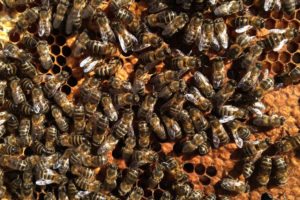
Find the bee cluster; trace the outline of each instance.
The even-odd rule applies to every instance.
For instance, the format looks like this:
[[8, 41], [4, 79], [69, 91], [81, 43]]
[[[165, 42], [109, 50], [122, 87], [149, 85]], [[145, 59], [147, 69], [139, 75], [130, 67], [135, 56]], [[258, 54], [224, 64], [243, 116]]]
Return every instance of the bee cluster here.
[[[288, 16], [295, 15], [297, 8], [297, 0], [255, 0], [251, 3], [238, 0], [225, 1], [203, 0], [148, 0], [137, 3], [132, 0], [62, 0], [37, 2], [32, 0], [2, 0], [2, 10], [13, 25], [9, 33], [10, 41], [1, 39], [0, 64], [0, 137], [0, 197], [4, 199], [9, 193], [12, 199], [88, 199], [97, 200], [126, 199], [130, 200], [151, 199], [167, 200], [172, 199], [206, 200], [229, 199], [240, 193], [247, 193], [253, 189], [251, 185], [266, 186], [274, 179], [274, 185], [283, 186], [288, 182], [288, 165], [284, 155], [296, 149], [300, 144], [300, 135], [282, 137], [276, 141], [258, 139], [253, 141], [257, 133], [284, 126], [285, 119], [282, 115], [266, 113], [263, 99], [268, 92], [300, 82], [300, 66], [289, 65], [280, 73], [274, 75], [274, 70], [269, 73], [271, 63], [262, 62], [264, 56], [271, 54], [276, 56], [286, 44], [296, 44], [287, 48], [295, 53], [299, 45], [292, 41], [298, 36], [298, 25], [292, 23], [281, 29], [275, 29], [260, 15], [254, 16], [248, 5], [253, 3], [254, 8], [263, 8], [262, 15], [269, 12]], [[225, 175], [215, 186], [217, 192], [208, 194], [195, 187], [188, 174], [194, 166], [182, 165], [176, 156], [204, 156], [231, 142], [235, 143], [242, 157], [241, 180]], [[168, 142], [174, 145], [173, 151], [166, 153], [160, 147]], [[205, 172], [211, 177], [217, 175], [217, 169], [210, 165]], [[203, 174], [205, 170], [202, 164], [198, 163], [195, 168], [196, 173]], [[205, 186], [210, 181], [206, 175], [199, 179]], [[300, 55], [296, 52], [293, 57], [294, 64], [300, 62]], [[132, 70], [126, 69], [126, 63], [131, 61]]]

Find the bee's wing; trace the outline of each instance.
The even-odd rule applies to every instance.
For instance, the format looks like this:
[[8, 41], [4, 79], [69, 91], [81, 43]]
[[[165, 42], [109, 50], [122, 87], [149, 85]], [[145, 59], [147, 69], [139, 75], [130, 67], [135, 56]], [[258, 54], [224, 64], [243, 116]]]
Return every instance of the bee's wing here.
[[115, 145], [118, 143], [118, 140], [111, 135], [109, 135], [100, 146], [97, 151], [98, 156], [99, 155], [103, 155], [110, 151], [113, 147]]
[[163, 36], [167, 36], [171, 37], [175, 32], [173, 32], [177, 29], [176, 28], [173, 21], [174, 21], [174, 20], [168, 24], [164, 26], [164, 29], [162, 33]]
[[270, 29], [269, 31], [268, 29], [268, 34], [282, 34], [286, 32], [286, 30], [284, 29]]
[[221, 47], [221, 46], [218, 39], [219, 36], [215, 36], [214, 32], [212, 36], [212, 42], [211, 40], [213, 48], [217, 51], [219, 51]]
[[81, 198], [79, 199], [83, 198], [91, 193], [90, 191], [78, 191], [76, 195], [75, 194], [75, 198]]
[[212, 131], [213, 143], [214, 147], [217, 148], [218, 148], [220, 144], [220, 140], [218, 136], [215, 132], [216, 131]]
[[113, 41], [115, 41], [115, 35], [109, 24], [106, 24], [104, 27], [100, 26], [99, 25], [99, 30], [101, 35], [101, 39], [105, 42], [109, 42], [108, 40], [109, 38], [107, 33], [109, 32], [110, 33], [113, 35]]
[[185, 94], [186, 99], [191, 102], [195, 104], [195, 105], [199, 105], [198, 104], [197, 100], [193, 94]]
[[279, 9], [277, 10], [281, 10], [282, 5], [281, 7], [281, 1], [279, 0], [275, 0], [275, 6]]
[[65, 32], [67, 33], [65, 34], [70, 34], [72, 32], [73, 22], [73, 18], [75, 14], [73, 9], [72, 9], [67, 18]]
[[41, 37], [44, 35], [46, 27], [45, 26], [41, 19], [39, 21], [38, 31], [38, 35]]
[[222, 47], [225, 49], [229, 48], [228, 47], [228, 41], [227, 26], [222, 33], [220, 33], [219, 39]]
[[234, 31], [237, 33], [243, 33], [251, 29], [253, 26], [249, 25], [244, 25], [246, 26], [243, 26], [239, 28], [238, 28]]
[[232, 135], [236, 144], [238, 148], [242, 148], [243, 146], [243, 139], [239, 137], [237, 133], [233, 132]]
[[238, 84], [239, 89], [241, 87], [242, 87], [245, 82], [249, 79], [251, 75], [251, 71], [249, 71], [249, 73], [248, 71], [240, 81]]
[[288, 39], [285, 39], [281, 41], [277, 46], [273, 48], [273, 51], [277, 51], [276, 52], [280, 50], [288, 41]]
[[157, 2], [152, 4], [151, 4], [148, 9], [148, 12], [152, 14], [153, 13], [157, 13], [169, 7], [168, 6], [166, 3], [162, 2]]
[[117, 33], [117, 34], [119, 41], [121, 47], [124, 53], [128, 53], [126, 52], [128, 51], [123, 37], [121, 34]]
[[235, 119], [235, 116], [231, 115], [231, 116], [224, 115], [226, 116], [221, 117], [219, 121], [221, 122], [219, 123], [226, 123]]
[[204, 47], [207, 41], [207, 37], [205, 33], [204, 35], [202, 31], [198, 33], [200, 34], [199, 35], [197, 39], [198, 41], [198, 45], [197, 45], [200, 52], [204, 50]]
[[264, 11], [268, 12], [268, 10], [269, 12], [271, 8], [274, 0], [266, 0], [264, 1], [264, 5], [263, 8], [264, 6]]
[[128, 131], [128, 136], [135, 136], [134, 131], [133, 125], [133, 121], [129, 124]]
[[197, 71], [194, 73], [194, 78], [195, 80], [200, 82], [207, 86], [209, 85], [209, 79], [208, 81], [207, 77], [204, 76], [201, 72]]
[[136, 45], [133, 49], [134, 53], [135, 52], [141, 51], [151, 46], [151, 44], [139, 44], [141, 45]]
[[79, 66], [82, 68], [84, 67], [94, 59], [90, 56], [89, 56], [87, 57], [81, 61]]
[[51, 180], [44, 179], [40, 179], [36, 181], [36, 185], [43, 186], [48, 185], [53, 183], [53, 181]]

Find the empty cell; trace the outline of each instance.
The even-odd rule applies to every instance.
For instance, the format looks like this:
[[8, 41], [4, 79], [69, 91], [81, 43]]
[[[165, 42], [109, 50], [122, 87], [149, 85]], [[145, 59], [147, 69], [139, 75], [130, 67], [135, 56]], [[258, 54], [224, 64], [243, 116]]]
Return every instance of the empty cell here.
[[191, 173], [194, 171], [194, 167], [192, 163], [185, 163], [183, 167], [183, 168], [186, 172]]
[[161, 195], [162, 197], [163, 191], [159, 189], [158, 190], [157, 188], [154, 192], [154, 195], [155, 199], [160, 199]]
[[66, 57], [70, 56], [72, 51], [70, 50], [72, 49], [67, 46], [65, 46], [62, 48], [62, 52], [65, 57]]
[[59, 55], [60, 53], [60, 47], [56, 45], [52, 45], [54, 46], [51, 46], [51, 52], [55, 55]]
[[55, 74], [59, 73], [61, 69], [60, 68], [59, 66], [55, 64], [52, 69], [52, 72]]
[[287, 45], [287, 50], [291, 53], [295, 53], [293, 52], [297, 51], [298, 47], [298, 44], [292, 41], [293, 42], [289, 42]]
[[199, 177], [199, 181], [204, 185], [209, 185], [210, 181], [210, 178], [208, 176], [204, 175]]
[[208, 168], [207, 166], [206, 173], [206, 174], [212, 177], [216, 175], [217, 173], [217, 171], [215, 167], [213, 166], [209, 166]]
[[61, 69], [64, 71], [66, 71], [70, 73], [68, 74], [72, 74], [72, 69], [68, 66], [66, 66]]
[[275, 10], [271, 12], [271, 17], [277, 19], [282, 19], [283, 13], [276, 10]]
[[77, 79], [71, 76], [68, 81], [69, 82], [67, 82], [69, 86], [73, 87], [77, 85]]
[[46, 38], [46, 39], [49, 45], [51, 45], [54, 41], [54, 37], [51, 35]]
[[62, 86], [62, 90], [61, 88], [62, 92], [63, 92], [67, 94], [68, 96], [71, 92], [71, 88], [67, 85]]
[[276, 73], [280, 73], [283, 72], [284, 68], [282, 63], [278, 62], [274, 62], [276, 63], [273, 63], [271, 67], [272, 71]]
[[195, 167], [195, 172], [200, 175], [204, 174], [205, 172], [205, 166], [201, 164], [197, 164]]
[[12, 42], [18, 42], [20, 39], [20, 35], [16, 32], [11, 32], [9, 35], [9, 40]]
[[289, 23], [285, 20], [281, 20], [276, 23], [276, 28], [280, 29], [284, 29], [288, 27], [289, 25]]
[[288, 52], [283, 52], [281, 53], [280, 53], [279, 57], [279, 61], [283, 62], [281, 63], [285, 63], [289, 62], [291, 56], [290, 55]]
[[61, 36], [57, 36], [56, 39], [56, 43], [61, 46], [63, 46], [64, 45], [66, 41], [65, 37], [60, 35]]
[[300, 53], [295, 53], [292, 58], [293, 62], [295, 63], [299, 63], [300, 61]]
[[144, 192], [144, 196], [147, 197], [151, 197], [152, 195], [152, 191], [150, 190], [145, 189]]
[[278, 57], [278, 53], [277, 52], [273, 52], [273, 51], [268, 54], [268, 59], [271, 61], [277, 61]]
[[58, 56], [56, 59], [58, 63], [60, 66], [64, 66], [66, 63], [66, 59], [62, 56]]
[[275, 23], [275, 20], [271, 19], [269, 19], [265, 21], [265, 28], [268, 29], [274, 29], [276, 21]]

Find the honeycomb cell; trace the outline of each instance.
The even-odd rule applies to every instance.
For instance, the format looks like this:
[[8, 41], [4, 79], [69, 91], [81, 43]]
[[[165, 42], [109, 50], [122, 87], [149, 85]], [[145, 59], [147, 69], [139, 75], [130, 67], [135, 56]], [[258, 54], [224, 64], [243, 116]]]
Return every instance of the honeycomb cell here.
[[288, 20], [292, 20], [294, 18], [295, 14], [294, 12], [292, 15], [287, 15], [284, 11], [284, 18]]
[[155, 152], [159, 152], [161, 149], [161, 144], [159, 142], [155, 142], [151, 144], [152, 151], [153, 149]]
[[201, 164], [197, 164], [195, 167], [195, 172], [199, 175], [201, 175], [205, 173], [205, 166]]
[[[279, 11], [276, 10], [271, 12], [271, 17], [275, 19], [281, 19], [282, 19], [283, 13]], [[283, 20], [279, 20], [281, 21]]]
[[56, 43], [61, 46], [63, 46], [66, 42], [66, 40], [64, 36], [59, 35], [59, 36], [56, 37]]
[[271, 19], [267, 19], [265, 22], [265, 28], [268, 29], [274, 29], [275, 27], [275, 22], [276, 24], [275, 20]]
[[192, 163], [188, 163], [184, 164], [183, 168], [186, 172], [191, 173], [194, 171], [194, 167]]
[[144, 196], [147, 197], [151, 197], [152, 195], [152, 191], [150, 190], [145, 189], [144, 192]]
[[263, 51], [262, 53], [258, 58], [259, 61], [262, 61], [266, 59], [266, 52]]
[[251, 6], [252, 5], [254, 0], [247, 0], [243, 2], [245, 3], [244, 4], [247, 6]]
[[294, 28], [299, 29], [299, 23], [295, 20], [289, 22], [289, 26]]
[[295, 53], [292, 58], [293, 62], [296, 63], [300, 63], [300, 53]]
[[62, 52], [65, 57], [67, 57], [71, 55], [71, 51], [72, 52], [70, 47], [66, 46], [65, 45], [62, 49]]
[[65, 57], [61, 56], [58, 56], [56, 59], [58, 63], [60, 66], [64, 66], [66, 64], [66, 60]]
[[20, 35], [16, 32], [12, 32], [9, 34], [9, 38], [11, 42], [18, 42], [20, 39]]
[[298, 10], [296, 14], [297, 21], [298, 20], [300, 20], [300, 10]]
[[217, 173], [217, 171], [215, 167], [213, 166], [209, 166], [208, 168], [207, 166], [206, 173], [206, 174], [212, 177], [216, 175]]
[[161, 195], [162, 197], [163, 191], [159, 189], [158, 190], [157, 188], [154, 192], [154, 198], [156, 199], [160, 199]]
[[298, 44], [292, 41], [293, 42], [289, 42], [287, 45], [287, 50], [291, 53], [295, 53], [293, 52], [297, 51], [298, 47]]
[[159, 187], [164, 190], [168, 190], [170, 186], [169, 181], [164, 178], [159, 184]]
[[61, 67], [55, 64], [54, 65], [52, 68], [52, 72], [55, 74], [59, 73], [61, 69], [59, 68]]
[[209, 185], [210, 183], [210, 178], [208, 176], [204, 175], [199, 177], [199, 181], [204, 185]]
[[277, 21], [276, 26], [276, 28], [280, 29], [284, 29], [288, 27], [289, 26], [289, 22], [285, 21], [287, 20], [282, 19], [282, 20]]
[[60, 53], [60, 47], [56, 45], [52, 45], [54, 46], [51, 46], [51, 52], [55, 55], [59, 55]]
[[263, 193], [261, 196], [261, 200], [272, 200], [273, 198], [271, 194], [267, 193]]
[[37, 26], [35, 24], [31, 24], [33, 25], [29, 26], [28, 30], [27, 28], [28, 32], [32, 33], [36, 33], [37, 29]]
[[16, 11], [20, 13], [24, 12], [26, 10], [26, 6], [24, 5], [22, 6], [18, 6], [16, 7]]
[[53, 44], [54, 40], [54, 38], [51, 34], [50, 36], [46, 38], [47, 41], [49, 45]]
[[77, 79], [71, 76], [67, 82], [69, 86], [73, 87], [77, 85]]
[[279, 57], [279, 61], [283, 62], [281, 63], [285, 63], [289, 62], [289, 61], [291, 57], [289, 53], [287, 52], [284, 52], [280, 53]]
[[283, 64], [279, 62], [274, 62], [276, 63], [273, 63], [271, 67], [272, 71], [276, 73], [280, 73], [283, 72], [284, 68]]
[[277, 52], [273, 52], [273, 51], [268, 54], [268, 59], [271, 61], [277, 61], [278, 59], [279, 54]]
[[62, 92], [63, 92], [67, 94], [68, 96], [71, 92], [71, 88], [67, 85], [62, 86], [62, 90], [61, 88]]
[[250, 29], [248, 32], [249, 35], [252, 36], [256, 36], [257, 35], [257, 31], [254, 29]]
[[72, 69], [68, 66], [66, 66], [61, 69], [64, 71], [66, 71], [70, 73], [68, 74], [72, 74]]

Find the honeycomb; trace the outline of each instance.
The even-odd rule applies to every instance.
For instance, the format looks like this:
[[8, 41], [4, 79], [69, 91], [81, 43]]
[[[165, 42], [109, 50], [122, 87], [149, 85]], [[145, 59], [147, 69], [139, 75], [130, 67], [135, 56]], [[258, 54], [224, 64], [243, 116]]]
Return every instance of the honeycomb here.
[[[300, 200], [300, 168], [298, 167], [300, 163], [300, 156], [298, 152], [292, 152], [284, 156], [289, 159], [289, 180], [287, 184], [280, 187], [269, 184], [268, 187], [257, 187], [254, 180], [250, 180], [251, 190], [249, 193], [239, 194], [231, 194], [221, 189], [219, 185], [220, 180], [225, 176], [230, 175], [236, 178], [243, 179], [241, 172], [241, 157], [235, 144], [231, 143], [212, 150], [208, 154], [203, 156], [197, 155], [182, 155], [177, 151], [178, 144], [175, 142], [156, 142], [151, 145], [154, 151], [176, 157], [183, 169], [189, 176], [189, 180], [196, 190], [201, 190], [206, 195], [216, 192], [219, 195], [227, 195], [234, 200], [240, 200], [244, 199], [257, 200], [265, 193], [269, 193], [275, 198], [293, 200]], [[72, 51], [78, 34], [66, 35], [62, 29], [58, 30], [53, 29], [49, 37], [46, 38], [51, 50], [50, 54], [54, 62], [53, 68], [47, 71], [38, 66], [39, 71], [44, 74], [57, 74], [64, 70], [72, 74], [66, 83], [59, 89], [68, 95], [69, 100], [75, 102], [79, 95], [80, 85], [89, 76], [83, 73], [79, 65], [80, 59], [73, 58]], [[263, 101], [265, 103], [267, 112], [279, 114], [286, 118], [285, 125], [282, 127], [286, 129], [293, 135], [299, 132], [300, 120], [300, 108], [299, 103], [300, 89], [300, 85], [291, 85], [269, 92], [265, 97]], [[293, 40], [286, 44], [279, 52], [269, 51], [264, 51], [258, 60], [263, 63], [264, 68], [269, 69], [271, 76], [274, 76], [300, 65], [300, 52], [299, 47], [300, 35]], [[260, 31], [250, 29], [249, 34], [260, 38], [265, 36], [268, 30], [276, 28], [281, 29], [287, 28], [291, 26], [299, 30], [300, 11], [299, 7], [291, 17], [280, 11], [273, 11], [269, 13], [263, 12], [255, 7], [252, 0], [245, 0], [246, 6], [253, 15], [259, 15], [265, 19], [265, 27]], [[141, 178], [136, 184], [144, 188], [144, 199], [152, 198], [159, 199], [165, 191], [170, 190], [170, 185], [167, 179], [164, 178], [158, 186], [153, 190], [145, 187], [145, 183], [146, 179]], [[134, 54], [129, 56], [121, 55], [120, 56], [124, 63], [124, 69], [118, 72], [118, 76], [127, 79], [133, 71], [135, 65], [138, 61], [138, 56]], [[126, 174], [127, 168], [125, 161], [121, 159], [120, 148], [118, 148], [108, 153], [109, 162], [115, 163], [123, 173], [120, 174]], [[251, 140], [257, 138], [264, 139], [268, 137], [274, 142], [282, 137], [282, 128], [272, 129], [273, 130], [252, 134]], [[147, 9], [146, 2], [144, 0], [137, 1], [130, 6], [130, 10], [134, 12], [138, 16]], [[7, 39], [5, 34], [0, 35], [12, 42], [21, 46], [20, 41], [21, 36], [16, 33], [10, 33]], [[29, 27], [28, 32], [37, 36], [37, 24], [34, 24]], [[43, 188], [35, 194], [35, 199], [43, 199], [44, 194]], [[27, 7], [21, 6], [14, 11], [16, 14], [24, 12]], [[235, 36], [234, 28], [228, 26], [229, 32], [229, 36]], [[218, 55], [209, 51], [206, 59], [212, 58]], [[6, 12], [2, 5], [0, 5], [1, 16], [5, 16]], [[6, 199], [15, 199], [8, 192]], [[227, 17], [227, 23], [236, 16]], [[35, 50], [32, 53], [35, 58], [38, 56]], [[229, 69], [232, 63], [227, 63], [227, 69]], [[170, 46], [179, 46], [171, 42], [170, 42]], [[38, 5], [34, 3], [29, 5], [31, 7]], [[89, 23], [88, 26], [94, 26]]]

